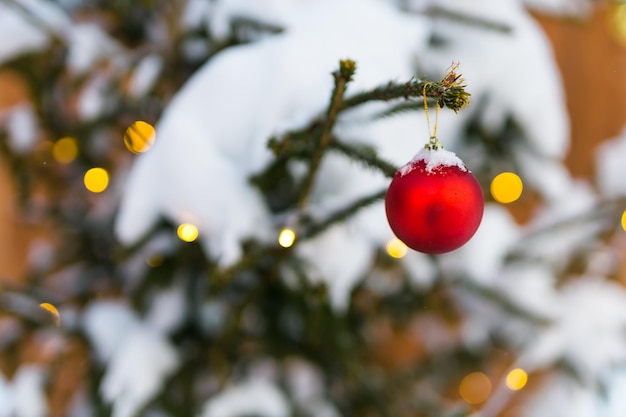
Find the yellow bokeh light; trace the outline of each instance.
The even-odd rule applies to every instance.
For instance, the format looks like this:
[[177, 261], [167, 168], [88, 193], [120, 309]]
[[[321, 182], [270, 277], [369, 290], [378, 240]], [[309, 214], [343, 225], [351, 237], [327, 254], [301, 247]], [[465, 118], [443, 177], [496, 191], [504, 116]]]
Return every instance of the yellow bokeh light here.
[[624, 211], [621, 218], [621, 224], [624, 231], [626, 231], [626, 211]]
[[186, 242], [194, 242], [197, 238], [199, 233], [197, 228], [195, 225], [188, 223], [180, 224], [177, 230], [177, 234], [180, 239]]
[[405, 256], [408, 250], [406, 245], [401, 240], [397, 239], [392, 239], [387, 243], [386, 248], [388, 255], [392, 257], [397, 259], [401, 258]]
[[626, 47], [626, 3], [622, 3], [613, 6], [610, 15], [610, 28], [616, 40]]
[[296, 236], [294, 231], [290, 229], [286, 228], [280, 232], [278, 239], [278, 242], [281, 246], [286, 248], [290, 247], [294, 244]]
[[50, 313], [54, 316], [56, 328], [60, 326], [60, 315], [57, 308], [53, 305], [49, 303], [41, 303], [40, 306], [42, 308]]
[[526, 384], [528, 380], [528, 376], [526, 372], [519, 368], [517, 368], [512, 370], [507, 374], [505, 383], [508, 388], [515, 391], [522, 389]]
[[154, 143], [155, 139], [155, 130], [153, 126], [144, 121], [136, 121], [129, 127], [127, 129], [124, 135], [124, 144], [128, 150], [134, 153], [141, 153], [150, 149]]
[[60, 163], [65, 164], [70, 163], [75, 160], [78, 154], [78, 145], [76, 139], [71, 137], [64, 137], [55, 142], [52, 147], [52, 153], [54, 160]]
[[523, 184], [521, 178], [513, 172], [503, 172], [495, 177], [492, 181], [490, 189], [493, 197], [497, 202], [505, 204], [516, 201], [521, 196], [523, 189]]
[[485, 402], [491, 394], [492, 386], [491, 382], [485, 374], [480, 372], [475, 372], [467, 375], [461, 381], [459, 388], [459, 393], [464, 400], [470, 404], [479, 404]]
[[91, 168], [85, 173], [84, 178], [84, 184], [86, 188], [90, 191], [95, 193], [99, 193], [105, 190], [108, 186], [109, 181], [109, 177], [108, 173], [105, 169], [101, 168]]

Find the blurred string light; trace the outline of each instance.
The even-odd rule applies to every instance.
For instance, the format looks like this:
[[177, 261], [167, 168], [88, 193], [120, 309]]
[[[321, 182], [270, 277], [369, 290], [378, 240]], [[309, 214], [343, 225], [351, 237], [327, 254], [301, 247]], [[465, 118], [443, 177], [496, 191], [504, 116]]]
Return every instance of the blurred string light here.
[[490, 379], [483, 373], [479, 372], [474, 372], [465, 376], [462, 380], [459, 387], [459, 392], [464, 401], [470, 404], [479, 404], [485, 402], [491, 394], [492, 386]]
[[386, 250], [389, 256], [398, 259], [404, 257], [407, 253], [408, 250], [406, 245], [399, 239], [396, 238], [389, 241], [386, 245]]
[[626, 2], [621, 2], [615, 5], [614, 4], [610, 17], [610, 29], [615, 39], [619, 42], [626, 47]]
[[515, 201], [522, 195], [523, 185], [521, 178], [513, 172], [504, 172], [496, 176], [493, 180], [492, 179], [490, 190], [493, 197], [497, 202], [504, 204], [510, 203]]
[[290, 247], [294, 244], [296, 236], [295, 232], [292, 229], [286, 228], [279, 233], [278, 240], [279, 245], [285, 248], [289, 248]]
[[512, 370], [507, 374], [505, 382], [507, 387], [511, 390], [516, 391], [522, 389], [526, 384], [528, 380], [528, 376], [526, 372], [520, 368], [517, 368]]
[[60, 326], [61, 319], [60, 321], [60, 315], [57, 308], [53, 305], [49, 303], [42, 303], [41, 302], [40, 307], [48, 312], [53, 315], [56, 328]]
[[626, 212], [625, 210], [622, 214], [621, 220], [621, 224], [624, 231], [626, 231]]
[[84, 184], [86, 188], [90, 191], [94, 193], [99, 193], [105, 190], [108, 186], [109, 180], [109, 176], [107, 171], [103, 168], [95, 167], [97, 168], [92, 168], [87, 171], [84, 176]]
[[75, 160], [78, 154], [78, 147], [77, 140], [72, 137], [63, 137], [54, 143], [52, 147], [52, 154], [55, 161], [62, 164], [68, 164]]
[[177, 233], [178, 237], [182, 240], [186, 242], [194, 242], [197, 238], [199, 233], [197, 228], [195, 225], [188, 223], [183, 223], [178, 226]]
[[129, 127], [127, 129], [124, 135], [124, 144], [129, 151], [133, 153], [141, 153], [150, 149], [154, 143], [155, 139], [155, 130], [153, 126], [145, 121], [136, 121]]

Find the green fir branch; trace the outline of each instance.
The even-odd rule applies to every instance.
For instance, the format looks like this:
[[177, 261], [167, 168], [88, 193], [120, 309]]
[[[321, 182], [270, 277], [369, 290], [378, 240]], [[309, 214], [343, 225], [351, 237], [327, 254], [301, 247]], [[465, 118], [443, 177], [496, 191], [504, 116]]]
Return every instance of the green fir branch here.
[[351, 159], [362, 163], [369, 167], [379, 170], [386, 176], [390, 178], [394, 176], [397, 169], [393, 164], [379, 158], [374, 150], [370, 148], [346, 143], [335, 138], [331, 145], [332, 149], [341, 153]]
[[352, 80], [352, 76], [356, 70], [356, 63], [351, 60], [342, 60], [338, 71], [332, 72], [335, 82], [321, 136], [316, 150], [311, 159], [309, 172], [304, 181], [298, 204], [300, 208], [305, 208], [323, 155], [325, 151], [332, 139], [331, 132], [334, 125], [342, 104], [342, 100], [346, 90], [347, 84]]
[[469, 279], [457, 279], [454, 283], [460, 287], [479, 297], [484, 300], [488, 300], [499, 307], [502, 311], [523, 319], [528, 323], [532, 323], [538, 326], [548, 326], [552, 324], [552, 320], [546, 317], [531, 311], [517, 304], [512, 300], [497, 290], [474, 282]]
[[384, 198], [386, 194], [386, 188], [370, 195], [361, 198], [353, 202], [347, 206], [335, 212], [319, 223], [316, 223], [306, 226], [303, 234], [303, 240], [314, 237], [326, 230], [332, 226], [346, 220], [355, 215], [358, 211], [371, 205], [372, 204], [377, 202]]
[[415, 101], [403, 101], [373, 116], [373, 119], [381, 119], [405, 113], [410, 112], [421, 110], [424, 108], [423, 103]]
[[[330, 135], [339, 113], [372, 101], [385, 101], [423, 97], [434, 99], [439, 107], [446, 107], [456, 112], [469, 105], [470, 93], [466, 92], [461, 78], [454, 72], [456, 65], [452, 66], [441, 81], [436, 82], [411, 80], [405, 83], [389, 82], [372, 90], [356, 94], [344, 100], [345, 86], [352, 76], [356, 68], [354, 61], [347, 60], [340, 63], [340, 69], [333, 73], [335, 80], [335, 85], [326, 117], [316, 119], [306, 128], [288, 133], [279, 139], [274, 137], [269, 140], [268, 145], [275, 155], [288, 158], [295, 156], [305, 157], [310, 156], [312, 151], [310, 172], [304, 183], [303, 191], [300, 198], [300, 208], [304, 205], [322, 156], [328, 146], [335, 148], [348, 156], [353, 157], [381, 170], [388, 176], [392, 177], [396, 170], [388, 164], [361, 150], [334, 143], [335, 139]], [[378, 116], [382, 117], [403, 111], [407, 111], [422, 106], [412, 102], [403, 102]], [[309, 139], [320, 135], [320, 142]]]
[[463, 24], [506, 34], [512, 34], [513, 28], [507, 24], [486, 19], [476, 16], [472, 16], [465, 13], [462, 13], [438, 6], [431, 6], [426, 10], [424, 14], [430, 17], [437, 18], [442, 18]]
[[[537, 244], [537, 241], [547, 236], [575, 227], [597, 223], [601, 229], [606, 229], [614, 227], [613, 225], [619, 223], [619, 217], [626, 209], [626, 197], [622, 197], [615, 199], [600, 201], [594, 207], [579, 214], [562, 219], [553, 223], [531, 231], [521, 238], [519, 242], [510, 250], [507, 256], [507, 260], [515, 260], [523, 257], [527, 249], [532, 247]], [[613, 223], [612, 219], [616, 219], [618, 221]]]
[[405, 99], [423, 97], [434, 98], [441, 107], [446, 107], [456, 112], [469, 105], [469, 101], [470, 93], [466, 92], [464, 86], [449, 82], [445, 79], [439, 82], [411, 81], [404, 83], [389, 82], [372, 90], [360, 93], [352, 96], [343, 101], [340, 110], [344, 111], [372, 101], [387, 101], [404, 98]]
[[247, 39], [252, 37], [249, 35], [268, 34], [279, 34], [284, 32], [284, 28], [280, 26], [267, 22], [259, 21], [242, 16], [235, 16], [231, 23], [231, 32], [240, 34], [240, 38]]

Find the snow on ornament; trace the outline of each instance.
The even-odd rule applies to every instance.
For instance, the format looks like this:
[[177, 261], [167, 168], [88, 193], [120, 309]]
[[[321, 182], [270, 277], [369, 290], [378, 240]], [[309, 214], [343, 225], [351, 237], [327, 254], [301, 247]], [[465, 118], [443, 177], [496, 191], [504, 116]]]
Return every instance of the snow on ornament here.
[[455, 154], [440, 147], [427, 146], [409, 162], [397, 171], [388, 189], [385, 199], [386, 214], [391, 228], [397, 237], [409, 247], [420, 252], [431, 254], [441, 254], [457, 249], [467, 242], [475, 233], [481, 223], [484, 207], [484, 199], [479, 183], [471, 172]]

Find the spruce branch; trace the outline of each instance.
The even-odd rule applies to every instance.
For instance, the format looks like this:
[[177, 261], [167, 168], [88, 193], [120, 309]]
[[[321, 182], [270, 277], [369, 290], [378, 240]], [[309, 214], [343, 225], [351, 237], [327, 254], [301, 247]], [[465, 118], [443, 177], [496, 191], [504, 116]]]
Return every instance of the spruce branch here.
[[403, 101], [390, 108], [384, 110], [374, 116], [374, 119], [381, 119], [403, 113], [416, 111], [424, 109], [423, 103], [415, 101]]
[[523, 256], [525, 249], [530, 248], [537, 244], [537, 241], [550, 235], [574, 227], [579, 227], [582, 225], [587, 225], [600, 222], [600, 227], [607, 228], [614, 223], [608, 223], [609, 219], [616, 218], [626, 209], [626, 197], [615, 198], [615, 199], [600, 201], [591, 209], [570, 217], [562, 219], [538, 229], [531, 231], [521, 238], [519, 242], [508, 252], [507, 259], [517, 259]]
[[317, 119], [307, 128], [303, 130], [288, 132], [280, 138], [274, 137], [270, 138], [267, 145], [276, 158], [283, 158], [296, 157], [309, 158], [312, 153], [316, 150], [315, 144], [311, 143], [310, 137], [320, 136], [323, 129], [323, 127]]
[[488, 300], [502, 309], [502, 311], [517, 317], [519, 317], [530, 323], [536, 324], [538, 326], [547, 326], [553, 323], [550, 318], [546, 317], [520, 306], [500, 292], [495, 289], [475, 283], [468, 279], [456, 279], [453, 283], [484, 300]]
[[[470, 94], [466, 91], [461, 79], [454, 73], [454, 65], [452, 69], [440, 82], [410, 81], [403, 83], [389, 82], [370, 91], [360, 93], [352, 96], [343, 101], [340, 111], [350, 109], [371, 101], [387, 101], [401, 98], [405, 99], [423, 97], [424, 93], [429, 98], [434, 98], [440, 107], [446, 107], [456, 112], [462, 109], [468, 105]], [[454, 75], [451, 81], [450, 75]]]
[[342, 100], [348, 83], [352, 80], [352, 76], [356, 70], [356, 63], [351, 60], [341, 60], [338, 71], [333, 72], [334, 82], [334, 89], [332, 94], [322, 132], [319, 141], [319, 145], [312, 157], [309, 172], [304, 181], [298, 204], [301, 209], [306, 206], [322, 157], [332, 139], [331, 132], [342, 104]]
[[430, 17], [438, 18], [442, 18], [464, 24], [503, 33], [504, 34], [510, 34], [513, 32], [513, 28], [507, 24], [486, 19], [455, 11], [439, 6], [432, 6], [425, 10], [424, 14]]
[[[372, 101], [387, 101], [404, 98], [406, 100], [425, 96], [435, 100], [438, 106], [448, 108], [456, 112], [469, 105], [470, 94], [465, 89], [464, 80], [454, 71], [458, 68], [458, 64], [453, 64], [440, 82], [410, 80], [404, 83], [399, 83], [391, 81], [372, 90], [359, 93], [344, 99], [345, 86], [352, 76], [356, 68], [354, 61], [347, 60], [341, 62], [339, 71], [334, 72], [335, 82], [335, 88], [331, 97], [331, 102], [326, 117], [316, 119], [308, 126], [301, 130], [289, 132], [279, 139], [274, 137], [269, 140], [268, 145], [275, 155], [285, 157], [308, 154], [311, 150], [315, 153], [312, 164], [315, 171], [326, 146], [333, 143], [333, 138], [329, 135], [339, 113]], [[422, 108], [421, 104], [417, 105], [413, 102], [403, 102], [377, 116], [384, 117], [402, 111]], [[319, 146], [310, 143], [309, 137], [321, 135]]]
[[231, 31], [234, 33], [243, 34], [240, 38], [246, 39], [250, 38], [250, 34], [261, 34], [265, 33], [270, 34], [279, 34], [284, 32], [284, 28], [278, 25], [273, 24], [269, 22], [258, 21], [244, 16], [235, 16], [231, 23]]
[[375, 150], [361, 146], [357, 146], [352, 144], [348, 144], [336, 138], [335, 137], [330, 146], [334, 150], [343, 154], [349, 158], [363, 163], [369, 167], [371, 167], [380, 171], [387, 177], [392, 178], [397, 170], [397, 167], [386, 161], [379, 158], [376, 154]]
[[208, 275], [210, 276], [214, 287], [219, 288], [228, 285], [231, 280], [238, 274], [255, 268], [263, 258], [270, 257], [276, 255], [275, 253], [271, 253], [272, 249], [270, 246], [262, 247], [255, 245], [255, 247], [247, 249], [241, 258], [235, 263], [225, 268], [220, 268], [217, 266], [213, 266]]
[[304, 227], [303, 239], [312, 238], [326, 230], [330, 227], [349, 218], [361, 209], [367, 207], [376, 202], [384, 198], [387, 189], [384, 189], [367, 196], [358, 199], [347, 206], [333, 213], [321, 222], [308, 225]]

